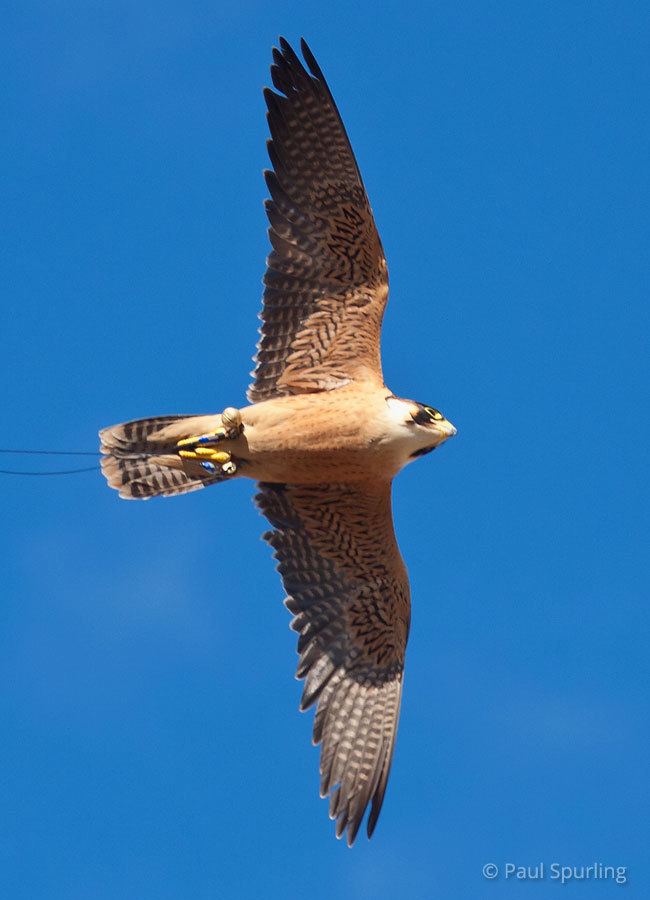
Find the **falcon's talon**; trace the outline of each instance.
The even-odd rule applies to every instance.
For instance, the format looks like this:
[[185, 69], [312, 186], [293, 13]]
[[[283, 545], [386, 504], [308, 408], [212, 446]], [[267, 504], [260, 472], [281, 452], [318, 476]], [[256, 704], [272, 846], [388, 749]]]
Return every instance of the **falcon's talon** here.
[[203, 453], [203, 448], [198, 445], [215, 445], [220, 444], [227, 440], [235, 440], [243, 430], [240, 411], [233, 407], [228, 407], [223, 412], [221, 416], [223, 424], [212, 432], [188, 436], [176, 442], [177, 449], [183, 448]]
[[194, 447], [198, 444], [213, 443], [219, 443], [228, 438], [228, 435], [225, 429], [219, 427], [215, 432], [199, 435], [194, 435], [178, 441], [176, 445], [178, 447]]
[[178, 441], [176, 445], [177, 448], [189, 446], [196, 444], [199, 439], [199, 436], [192, 436]]
[[228, 434], [224, 428], [220, 428], [215, 430], [215, 432], [199, 436], [198, 443], [215, 443], [220, 442], [228, 438]]
[[195, 449], [196, 456], [218, 461], [219, 462], [226, 462], [230, 460], [231, 455], [228, 451], [215, 449], [211, 447], [201, 446]]
[[230, 462], [231, 458], [231, 454], [227, 451], [204, 447], [198, 447], [193, 450], [179, 450], [179, 456], [185, 459], [197, 460], [202, 461], [207, 459], [221, 464]]
[[233, 407], [227, 407], [221, 415], [222, 425], [211, 432], [192, 435], [176, 442], [177, 454], [183, 459], [198, 461], [204, 469], [212, 474], [216, 474], [219, 470], [226, 476], [234, 475], [237, 471], [237, 465], [233, 462], [231, 453], [223, 448], [223, 444], [227, 441], [236, 439], [243, 430], [240, 411]]

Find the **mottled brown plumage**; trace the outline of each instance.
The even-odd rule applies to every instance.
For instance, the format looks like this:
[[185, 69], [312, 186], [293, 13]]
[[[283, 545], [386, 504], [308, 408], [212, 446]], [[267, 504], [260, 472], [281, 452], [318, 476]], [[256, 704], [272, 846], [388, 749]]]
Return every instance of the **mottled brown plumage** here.
[[274, 549], [288, 597], [285, 602], [293, 617], [292, 628], [299, 633], [297, 678], [305, 678], [301, 710], [318, 702], [313, 731], [314, 744], [321, 744], [321, 796], [331, 793], [330, 814], [337, 819], [336, 832], [339, 837], [347, 826], [349, 843], [353, 843], [368, 802], [373, 801], [367, 833], [372, 834], [383, 799], [391, 762], [400, 704], [404, 656], [410, 621], [409, 580], [393, 533], [389, 482], [354, 484], [286, 485], [262, 484], [256, 503], [275, 529], [264, 536]]
[[276, 92], [266, 90], [273, 171], [266, 173], [271, 198], [267, 203], [272, 251], [268, 257], [255, 379], [248, 392], [251, 405], [208, 416], [167, 416], [116, 425], [101, 431], [102, 468], [108, 481], [123, 497], [140, 499], [182, 493], [242, 475], [260, 481], [256, 503], [273, 528], [264, 536], [274, 549], [298, 640], [298, 677], [305, 680], [300, 709], [316, 704], [313, 741], [321, 746], [321, 795], [330, 797], [330, 816], [336, 820], [336, 834], [352, 845], [369, 804], [368, 836], [373, 832], [383, 802], [397, 731], [410, 609], [408, 577], [394, 535], [390, 499], [392, 479], [407, 462], [431, 450], [456, 431], [434, 408], [394, 397], [383, 383], [380, 355], [380, 328], [388, 291], [387, 265], [363, 184], [342, 122], [323, 76], [305, 42], [301, 42], [307, 70], [283, 38], [271, 69]]
[[254, 382], [248, 391], [249, 401], [254, 402], [281, 395], [332, 389], [354, 380], [368, 380], [379, 387], [383, 384], [379, 342], [382, 317], [388, 294], [387, 266], [361, 176], [339, 114], [321, 71], [304, 41], [301, 46], [311, 74], [307, 72], [288, 43], [281, 39], [281, 49], [273, 52], [274, 63], [271, 70], [274, 85], [282, 94], [265, 89], [271, 139], [267, 145], [274, 171], [264, 173], [271, 196], [266, 205], [272, 249], [267, 261], [261, 331]]

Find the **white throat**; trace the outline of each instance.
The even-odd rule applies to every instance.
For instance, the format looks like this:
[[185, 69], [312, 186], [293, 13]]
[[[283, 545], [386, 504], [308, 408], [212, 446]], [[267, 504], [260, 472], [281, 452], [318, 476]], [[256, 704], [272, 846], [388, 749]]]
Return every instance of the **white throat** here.
[[400, 468], [413, 460], [412, 455], [417, 451], [436, 444], [436, 435], [418, 426], [412, 420], [413, 405], [406, 401], [390, 396], [386, 401], [387, 414], [386, 419], [387, 429], [385, 440], [394, 448], [399, 461]]

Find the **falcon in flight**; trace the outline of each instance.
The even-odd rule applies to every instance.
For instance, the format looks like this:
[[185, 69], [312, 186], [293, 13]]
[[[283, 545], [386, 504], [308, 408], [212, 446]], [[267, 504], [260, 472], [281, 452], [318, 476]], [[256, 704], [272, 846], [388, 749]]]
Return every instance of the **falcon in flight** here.
[[441, 413], [429, 405], [397, 397], [384, 385], [380, 354], [380, 330], [388, 293], [387, 264], [362, 179], [338, 110], [319, 66], [304, 40], [301, 45], [304, 64], [284, 38], [273, 52], [272, 79], [276, 91], [264, 90], [271, 136], [268, 149], [273, 169], [265, 173], [270, 197], [266, 203], [272, 249], [268, 257], [254, 380], [248, 392], [249, 404], [213, 415], [161, 416], [112, 426], [100, 431], [103, 474], [122, 497], [137, 499], [180, 494], [244, 476], [258, 481], [257, 505], [272, 527], [263, 537], [273, 546], [298, 642], [298, 678], [305, 680], [300, 709], [316, 706], [312, 741], [320, 746], [321, 796], [328, 796], [338, 838], [347, 829], [347, 844], [353, 844], [369, 803], [367, 834], [372, 836], [383, 802], [395, 744], [410, 616], [410, 584], [394, 533], [391, 508], [391, 480], [409, 462], [434, 449], [457, 431]]

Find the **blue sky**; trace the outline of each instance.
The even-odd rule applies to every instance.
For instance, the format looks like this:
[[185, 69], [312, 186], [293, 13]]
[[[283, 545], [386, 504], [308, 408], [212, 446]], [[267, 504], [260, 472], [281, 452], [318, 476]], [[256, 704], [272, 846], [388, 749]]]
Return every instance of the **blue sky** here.
[[[86, 900], [193, 898], [486, 898], [558, 891], [549, 878], [535, 887], [481, 877], [484, 863], [628, 866], [627, 897], [649, 897], [648, 846], [648, 337], [648, 12], [644, 3], [443, 3], [297, 2], [223, 4], [164, 2], [12, 3], [3, 11], [0, 159], [3, 176], [2, 446], [94, 449], [99, 427], [148, 414], [214, 411], [243, 402], [255, 339], [266, 241], [263, 207], [266, 127], [261, 93], [276, 36], [307, 37], [329, 80], [361, 166], [389, 262], [392, 292], [382, 342], [388, 386], [442, 409], [460, 430], [457, 438], [402, 473], [395, 485], [396, 530], [412, 578], [413, 614], [400, 733], [385, 806], [374, 838], [349, 849], [336, 840], [317, 790], [317, 751], [310, 746], [311, 714], [299, 716], [293, 636], [249, 481], [148, 504], [123, 503], [93, 474], [57, 479], [3, 478], [0, 662], [0, 884], [5, 897]], [[572, 884], [579, 896], [617, 896], [612, 881]], [[2, 459], [23, 469], [34, 460]]]

